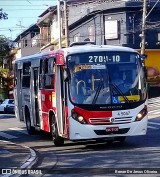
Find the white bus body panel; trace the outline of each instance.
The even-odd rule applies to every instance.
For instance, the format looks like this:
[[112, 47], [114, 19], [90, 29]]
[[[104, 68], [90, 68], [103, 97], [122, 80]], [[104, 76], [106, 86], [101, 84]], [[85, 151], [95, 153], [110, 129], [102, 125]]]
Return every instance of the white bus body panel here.
[[16, 68], [17, 76], [17, 84], [14, 88], [14, 92], [15, 106], [15, 114], [16, 118], [20, 121], [24, 121], [24, 119], [22, 109], [22, 100], [23, 102], [22, 97], [22, 88], [21, 84], [22, 80], [22, 68], [23, 64], [22, 62], [18, 62], [17, 65], [17, 70]]
[[[146, 116], [140, 121], [136, 121], [135, 123], [135, 119], [138, 113], [144, 108], [144, 104], [134, 109], [126, 110], [123, 111], [130, 111], [130, 112], [132, 116], [132, 121], [129, 123], [119, 124], [101, 125], [82, 124], [73, 119], [71, 116], [69, 118], [70, 136], [69, 136], [71, 140], [91, 139], [102, 138], [112, 137], [123, 136], [130, 136], [141, 135], [145, 135], [147, 131], [148, 116]], [[119, 127], [119, 129], [129, 128], [129, 130], [127, 133], [121, 134], [116, 134], [102, 135], [98, 135], [93, 131], [96, 130], [106, 130], [106, 128], [110, 128], [111, 127]], [[112, 111], [112, 116], [117, 115], [119, 111], [120, 113], [122, 110], [118, 111]]]

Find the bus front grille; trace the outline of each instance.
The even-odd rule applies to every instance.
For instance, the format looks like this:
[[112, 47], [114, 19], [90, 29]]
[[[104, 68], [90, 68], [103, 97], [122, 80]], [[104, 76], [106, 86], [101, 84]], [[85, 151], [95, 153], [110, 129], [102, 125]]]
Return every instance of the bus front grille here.
[[132, 122], [132, 117], [119, 117], [117, 118], [111, 117], [109, 118], [90, 118], [89, 120], [90, 124], [97, 125], [101, 125], [116, 124], [121, 124], [128, 123]]

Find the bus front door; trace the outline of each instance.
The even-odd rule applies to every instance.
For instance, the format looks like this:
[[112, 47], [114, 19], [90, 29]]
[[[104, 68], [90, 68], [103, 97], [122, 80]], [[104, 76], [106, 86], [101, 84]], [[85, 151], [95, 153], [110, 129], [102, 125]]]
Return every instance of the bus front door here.
[[38, 94], [38, 86], [39, 88], [38, 81], [38, 68], [33, 68], [33, 81], [32, 96], [33, 94], [32, 99], [32, 104], [33, 102], [32, 107], [33, 121], [35, 126], [39, 126], [40, 125], [39, 110]]
[[24, 119], [22, 109], [22, 69], [18, 69], [17, 72], [17, 87], [15, 95], [17, 99], [18, 114], [18, 116], [20, 120], [20, 121], [24, 121]]
[[63, 70], [61, 66], [56, 66], [56, 111], [57, 109], [56, 114], [56, 119], [58, 127], [58, 131], [60, 136], [65, 136], [66, 132], [65, 134], [66, 119], [65, 106], [66, 106], [65, 97], [66, 96], [65, 93], [65, 86], [63, 76]]

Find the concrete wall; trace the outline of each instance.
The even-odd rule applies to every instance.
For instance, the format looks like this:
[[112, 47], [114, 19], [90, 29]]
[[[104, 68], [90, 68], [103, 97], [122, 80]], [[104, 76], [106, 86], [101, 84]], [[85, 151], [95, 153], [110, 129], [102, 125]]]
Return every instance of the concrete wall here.
[[[22, 38], [21, 38], [20, 42], [21, 40], [21, 57], [22, 57], [34, 54], [39, 52], [40, 50], [40, 45], [38, 44], [34, 46], [32, 46], [31, 32], [30, 34], [29, 32], [29, 34]], [[25, 40], [27, 40], [27, 43], [25, 43]]]
[[68, 24], [70, 25], [82, 18], [86, 15], [93, 13], [96, 13], [93, 11], [100, 11], [108, 9], [123, 7], [125, 5], [125, 1], [119, 2], [121, 1], [115, 2], [117, 1], [112, 2], [104, 1], [106, 2], [102, 1], [96, 1], [94, 2], [87, 2], [79, 3], [81, 2], [73, 3], [73, 4], [68, 6]]
[[[80, 37], [79, 41], [83, 41], [87, 38], [89, 38], [89, 34], [88, 27], [93, 26], [95, 27], [95, 43], [99, 45], [103, 44], [114, 45], [126, 45], [127, 41], [126, 32], [126, 13], [124, 12], [115, 12], [117, 13], [99, 14], [98, 14], [93, 17], [89, 20], [83, 23], [79, 24], [79, 26], [70, 31], [70, 42], [71, 44], [74, 40], [74, 36], [79, 33], [80, 33]], [[117, 34], [118, 32], [118, 37], [115, 39], [105, 39], [105, 28], [107, 28], [107, 26], [105, 26], [105, 20], [117, 20], [118, 25]]]
[[[70, 32], [69, 37], [70, 43], [73, 42], [75, 35], [80, 33], [80, 41], [84, 41], [85, 39], [89, 37], [88, 31], [88, 27], [92, 25], [95, 27], [95, 40], [96, 44], [120, 45], [124, 46], [128, 46], [136, 49], [140, 49], [141, 38], [140, 36], [141, 32], [142, 20], [142, 2], [130, 1], [125, 2], [123, 1], [118, 3], [116, 2], [104, 2], [95, 6], [95, 3], [88, 3], [77, 6], [69, 6], [69, 24], [74, 22], [85, 16], [85, 20], [83, 22], [79, 22]], [[146, 35], [146, 43], [147, 41], [146, 49], [156, 49], [160, 48], [160, 44], [157, 46], [158, 38], [158, 34], [160, 31], [160, 2], [152, 11], [147, 18]], [[108, 28], [105, 25], [105, 20], [118, 20], [118, 38], [112, 39], [105, 39], [105, 28]], [[89, 19], [89, 14], [87, 15], [86, 8], [91, 9], [87, 12], [93, 16]], [[150, 11], [154, 4], [148, 6], [148, 12]], [[159, 42], [160, 40], [160, 34], [159, 35]]]

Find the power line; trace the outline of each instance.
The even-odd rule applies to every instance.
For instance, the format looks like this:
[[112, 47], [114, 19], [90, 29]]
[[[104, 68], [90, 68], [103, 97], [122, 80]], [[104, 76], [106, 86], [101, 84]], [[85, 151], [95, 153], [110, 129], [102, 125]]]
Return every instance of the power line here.
[[[5, 2], [8, 1], [13, 1], [11, 2], [16, 1], [21, 1], [22, 3], [22, 0], [5, 0]], [[54, 1], [58, 1], [56, 0], [46, 0], [48, 1], [52, 1], [50, 2]], [[34, 1], [32, 2], [36, 1], [38, 0], [36, 0], [30, 0], [30, 2]], [[44, 0], [39, 0], [37, 1], [43, 1], [44, 3]], [[1, 3], [1, 1], [4, 2], [4, 0], [0, 0]]]
[[[16, 4], [18, 5], [3, 5], [3, 7], [18, 7], [16, 6], [20, 7], [24, 7], [24, 5], [20, 5]], [[51, 5], [46, 5], [44, 4], [40, 5], [36, 5], [32, 4], [34, 5], [25, 5], [25, 7], [30, 7], [37, 6], [35, 7], [44, 6], [49, 6]]]
[[26, 10], [45, 10], [43, 9], [33, 9], [27, 8], [29, 9], [5, 9], [5, 11], [20, 11], [23, 10], [21, 11]]
[[32, 4], [29, 0], [25, 0], [29, 3]]

